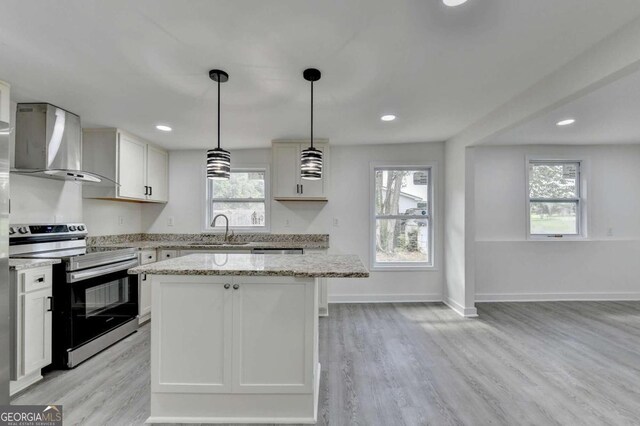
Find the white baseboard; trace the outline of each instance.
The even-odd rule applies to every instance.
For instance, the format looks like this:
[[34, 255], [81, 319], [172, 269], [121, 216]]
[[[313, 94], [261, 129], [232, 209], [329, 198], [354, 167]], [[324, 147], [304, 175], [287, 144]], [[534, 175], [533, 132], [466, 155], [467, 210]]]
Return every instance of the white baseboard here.
[[465, 307], [457, 302], [450, 298], [446, 297], [443, 302], [454, 311], [460, 315], [466, 318], [472, 318], [478, 316], [476, 307]]
[[341, 295], [329, 295], [328, 299], [329, 303], [392, 303], [415, 302], [442, 302], [443, 298], [442, 294], [349, 294]]
[[588, 293], [484, 293], [476, 294], [476, 302], [531, 302], [554, 301], [636, 301], [640, 300], [640, 292], [612, 293], [594, 292]]

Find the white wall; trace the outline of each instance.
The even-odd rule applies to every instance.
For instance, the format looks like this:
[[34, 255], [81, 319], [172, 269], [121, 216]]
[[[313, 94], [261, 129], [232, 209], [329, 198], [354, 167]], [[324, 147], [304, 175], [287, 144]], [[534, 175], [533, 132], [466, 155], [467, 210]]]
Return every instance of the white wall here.
[[[640, 298], [638, 253], [640, 246], [640, 145], [566, 146], [475, 147], [475, 196], [476, 300], [630, 299]], [[587, 239], [579, 241], [526, 241], [526, 155], [581, 159], [587, 161]]]
[[[370, 163], [379, 161], [412, 164], [423, 162], [436, 163], [441, 166], [444, 160], [444, 147], [443, 143], [331, 147], [330, 156], [329, 202], [271, 202], [271, 233], [330, 233], [331, 253], [355, 253], [369, 266], [370, 231], [369, 225]], [[438, 267], [436, 271], [424, 272], [372, 272], [371, 277], [365, 280], [348, 279], [330, 280], [330, 301], [432, 300], [442, 300], [443, 273], [442, 268], [443, 253], [444, 171], [439, 167], [440, 176], [436, 176], [436, 235], [435, 258]], [[165, 206], [143, 205], [143, 229], [147, 232], [202, 232], [204, 187], [204, 151], [171, 151], [170, 156], [170, 174], [169, 203]], [[269, 149], [232, 151], [232, 166], [251, 164], [271, 164], [271, 153]], [[167, 223], [171, 216], [175, 223], [171, 228]], [[333, 226], [334, 217], [338, 220], [338, 227]]]
[[[38, 223], [85, 222], [91, 236], [101, 235], [131, 233], [141, 233], [141, 208], [139, 204], [98, 200], [83, 200], [82, 195], [82, 185], [76, 182], [62, 181], [12, 174], [10, 174], [10, 187], [11, 209], [10, 224]], [[13, 148], [15, 144], [15, 132], [11, 132], [10, 141], [10, 162], [13, 167]], [[11, 117], [13, 125], [15, 125], [16, 102], [11, 102]]]

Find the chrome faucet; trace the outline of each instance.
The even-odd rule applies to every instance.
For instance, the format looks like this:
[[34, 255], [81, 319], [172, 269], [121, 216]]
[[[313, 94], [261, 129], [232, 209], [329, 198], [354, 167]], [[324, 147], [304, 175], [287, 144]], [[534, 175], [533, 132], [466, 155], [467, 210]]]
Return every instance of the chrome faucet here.
[[234, 235], [233, 229], [229, 235], [229, 218], [224, 214], [217, 214], [213, 219], [211, 225], [212, 228], [215, 228], [216, 222], [219, 217], [223, 217], [224, 218], [226, 223], [225, 228], [224, 242], [229, 242], [233, 239]]

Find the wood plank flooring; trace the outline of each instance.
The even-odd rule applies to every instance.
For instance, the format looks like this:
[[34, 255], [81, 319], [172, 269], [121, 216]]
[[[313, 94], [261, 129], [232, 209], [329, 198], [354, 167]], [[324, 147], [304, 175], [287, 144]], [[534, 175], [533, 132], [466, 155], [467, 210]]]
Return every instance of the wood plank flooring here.
[[[640, 425], [640, 302], [550, 302], [546, 303], [487, 303], [478, 305], [479, 319], [463, 319], [442, 304], [386, 304], [332, 305], [329, 318], [321, 319], [320, 343], [322, 372], [318, 425]], [[144, 325], [138, 333], [70, 371], [48, 373], [44, 380], [13, 400], [13, 404], [46, 403], [64, 404], [65, 425], [141, 425], [148, 415], [149, 373], [149, 327]]]

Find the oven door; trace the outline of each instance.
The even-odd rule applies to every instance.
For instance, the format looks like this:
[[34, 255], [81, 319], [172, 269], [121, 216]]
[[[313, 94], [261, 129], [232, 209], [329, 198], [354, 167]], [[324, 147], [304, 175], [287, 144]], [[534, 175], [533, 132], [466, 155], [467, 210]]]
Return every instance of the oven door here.
[[138, 316], [138, 290], [137, 275], [128, 275], [126, 270], [137, 265], [137, 259], [105, 266], [67, 273], [67, 284], [71, 291], [71, 322], [72, 326], [71, 341], [71, 349], [83, 344]]

